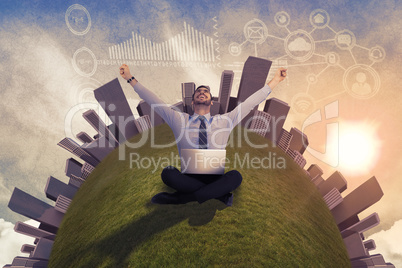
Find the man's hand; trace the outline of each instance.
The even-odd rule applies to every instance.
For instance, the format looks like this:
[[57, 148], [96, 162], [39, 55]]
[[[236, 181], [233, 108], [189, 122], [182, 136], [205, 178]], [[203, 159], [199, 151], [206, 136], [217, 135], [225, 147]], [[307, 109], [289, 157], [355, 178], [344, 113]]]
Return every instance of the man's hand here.
[[282, 68], [278, 68], [276, 72], [274, 77], [268, 84], [272, 90], [277, 84], [278, 84], [282, 81], [287, 77], [287, 69], [280, 67]]
[[126, 64], [122, 64], [120, 68], [120, 75], [121, 75], [123, 79], [127, 80], [131, 78], [132, 76], [130, 72], [129, 68]]

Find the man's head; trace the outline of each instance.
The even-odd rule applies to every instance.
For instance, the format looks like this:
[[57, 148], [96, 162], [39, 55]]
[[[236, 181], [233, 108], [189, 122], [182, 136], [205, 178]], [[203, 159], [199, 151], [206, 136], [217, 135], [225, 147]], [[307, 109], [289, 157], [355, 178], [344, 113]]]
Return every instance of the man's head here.
[[208, 106], [212, 105], [212, 94], [211, 94], [209, 86], [201, 85], [196, 89], [192, 96], [192, 103], [195, 105], [204, 105]]

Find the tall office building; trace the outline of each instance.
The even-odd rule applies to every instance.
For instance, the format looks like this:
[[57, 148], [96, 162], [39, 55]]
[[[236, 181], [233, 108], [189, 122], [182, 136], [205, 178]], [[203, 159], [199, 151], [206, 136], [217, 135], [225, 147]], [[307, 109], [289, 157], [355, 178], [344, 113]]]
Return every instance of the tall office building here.
[[232, 110], [236, 108], [237, 104], [237, 98], [235, 97], [230, 97], [229, 100], [228, 109], [227, 107], [227, 112], [231, 112]]
[[[373, 176], [350, 193], [344, 198], [342, 203], [337, 206], [331, 211], [337, 224], [341, 231], [349, 226], [342, 224], [352, 218], [355, 218], [358, 214], [366, 209], [378, 201], [382, 198], [383, 194], [382, 190], [376, 178]], [[354, 220], [350, 222], [355, 224]]]
[[219, 114], [223, 114], [227, 112], [228, 110], [230, 97], [234, 76], [234, 72], [230, 70], [224, 70], [222, 73], [221, 78], [219, 94], [219, 98], [218, 100], [220, 104]]
[[192, 115], [193, 113], [192, 104], [191, 106], [192, 100], [192, 96], [195, 90], [195, 83], [191, 82], [187, 83], [183, 83], [181, 84], [182, 94], [182, 99], [184, 107], [184, 111], [189, 114]]
[[319, 176], [323, 175], [323, 171], [318, 165], [314, 164], [312, 164], [307, 170], [311, 179], [313, 179], [317, 176]]
[[289, 147], [291, 150], [295, 150], [302, 154], [303, 154], [309, 144], [307, 136], [302, 132], [296, 128], [291, 128], [290, 133], [292, 136], [292, 138], [290, 142]]
[[51, 200], [56, 201], [59, 195], [62, 195], [68, 198], [72, 199], [76, 193], [77, 192], [77, 188], [70, 185], [68, 185], [61, 181], [51, 176], [50, 176], [47, 181], [46, 188], [45, 186], [45, 191], [46, 197], [50, 199]]
[[[288, 150], [290, 143], [292, 139], [292, 135], [287, 131], [284, 129], [283, 128], [279, 137], [278, 142], [277, 144], [279, 148], [281, 148], [285, 153]], [[271, 119], [272, 121], [272, 118]]]
[[269, 114], [263, 111], [256, 110], [252, 118], [250, 129], [251, 130], [256, 133], [264, 137], [265, 137], [266, 133], [268, 130], [269, 124], [271, 117]]
[[10, 200], [8, 206], [11, 210], [17, 213], [42, 223], [45, 228], [40, 228], [53, 233], [56, 233], [64, 215], [60, 212], [50, 205], [15, 187]]
[[81, 170], [82, 174], [81, 178], [85, 180], [93, 171], [95, 168], [95, 167], [87, 163], [83, 163], [85, 164], [83, 165]]
[[100, 136], [99, 138], [90, 143], [83, 144], [81, 147], [86, 153], [90, 155], [94, 158], [101, 162], [108, 154], [114, 150], [114, 147], [110, 146], [109, 145], [109, 140], [107, 140], [105, 136]]
[[83, 113], [83, 117], [101, 136], [105, 136], [106, 138], [109, 142], [111, 146], [116, 147], [117, 147], [119, 143], [116, 138], [109, 129], [99, 116], [94, 110], [91, 109]]
[[[238, 103], [244, 102], [247, 98], [260, 89], [265, 85], [268, 73], [272, 63], [271, 61], [264, 59], [250, 56], [246, 61], [243, 68], [240, 84], [238, 91], [237, 99]], [[243, 127], [249, 128], [251, 123], [251, 118], [254, 113], [258, 108], [257, 106], [240, 122]]]
[[108, 83], [94, 90], [95, 97], [107, 114], [112, 122], [116, 125], [118, 132], [116, 139], [121, 143], [135, 135], [138, 134], [138, 129], [136, 128], [135, 119], [119, 82], [117, 78]]
[[137, 110], [140, 116], [143, 116], [148, 115], [150, 119], [151, 125], [153, 127], [160, 125], [164, 123], [164, 121], [160, 115], [155, 112], [148, 103], [147, 103], [143, 100], [141, 100], [137, 106]]
[[99, 162], [98, 160], [89, 154], [79, 146], [76, 142], [71, 139], [66, 137], [57, 144], [58, 145], [70, 152], [72, 153], [86, 162], [87, 162], [93, 166], [95, 166], [100, 163]]
[[291, 150], [289, 147], [286, 153], [294, 160], [294, 162], [302, 168], [304, 168], [304, 167], [306, 164], [307, 163], [302, 154], [295, 150]]
[[281, 132], [288, 113], [290, 109], [290, 106], [286, 103], [276, 98], [269, 98], [265, 103], [265, 105], [263, 110], [271, 115], [271, 120], [270, 124], [269, 129], [265, 137], [270, 140], [271, 140], [274, 145], [278, 143]]
[[335, 171], [333, 174], [324, 181], [317, 187], [322, 196], [326, 195], [326, 194], [334, 188], [335, 188], [341, 193], [347, 189], [347, 182], [343, 175], [338, 171]]
[[216, 100], [214, 102], [213, 100], [213, 104], [210, 108], [210, 112], [211, 116], [213, 116], [219, 114], [220, 114], [220, 102]]
[[33, 237], [37, 238], [41, 238], [43, 237], [52, 240], [54, 240], [56, 236], [55, 234], [45, 231], [27, 224], [22, 222], [17, 222], [14, 227], [14, 231], [18, 233]]
[[76, 159], [70, 158], [66, 160], [66, 164], [65, 171], [66, 176], [70, 177], [71, 175], [72, 174], [77, 175], [75, 176], [81, 177], [82, 174], [81, 170], [82, 168], [82, 164], [75, 160]]
[[85, 143], [89, 143], [93, 141], [93, 139], [85, 132], [80, 132], [76, 135], [77, 139], [78, 139], [82, 142]]
[[136, 120], [137, 126], [138, 129], [140, 133], [141, 133], [151, 128], [152, 127], [150, 117], [147, 115], [143, 115], [145, 116], [142, 116]]
[[271, 61], [264, 59], [250, 56], [246, 61], [243, 68], [240, 84], [237, 97], [237, 102], [244, 102], [247, 98], [260, 89], [265, 85], [267, 78], [268, 73], [272, 63]]

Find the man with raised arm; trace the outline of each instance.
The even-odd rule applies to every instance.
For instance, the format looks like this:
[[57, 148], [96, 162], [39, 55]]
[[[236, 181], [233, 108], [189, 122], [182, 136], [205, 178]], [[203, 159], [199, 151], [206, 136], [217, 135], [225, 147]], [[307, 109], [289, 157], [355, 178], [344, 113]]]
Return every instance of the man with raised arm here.
[[[280, 67], [276, 72], [274, 78], [262, 88], [249, 97], [230, 112], [225, 114], [212, 116], [210, 114], [210, 109], [213, 104], [211, 92], [208, 86], [200, 85], [195, 91], [192, 97], [192, 102], [194, 113], [193, 115], [176, 111], [166, 104], [154, 93], [146, 88], [133, 77], [127, 64], [123, 64], [120, 68], [120, 74], [134, 89], [137, 94], [153, 108], [155, 112], [159, 114], [171, 128], [175, 137], [179, 153], [180, 155], [181, 149], [225, 149], [230, 134], [233, 128], [256, 106], [266, 99], [274, 87], [286, 78], [286, 69]], [[213, 198], [218, 199], [228, 206], [231, 206], [233, 201], [233, 191], [242, 183], [242, 175], [236, 170], [232, 170], [222, 175], [198, 174], [183, 174], [176, 167], [168, 166], [161, 173], [162, 181], [169, 186], [177, 191], [173, 193], [161, 192], [154, 196], [151, 200], [152, 203], [161, 204], [184, 204], [193, 201], [201, 203]]]

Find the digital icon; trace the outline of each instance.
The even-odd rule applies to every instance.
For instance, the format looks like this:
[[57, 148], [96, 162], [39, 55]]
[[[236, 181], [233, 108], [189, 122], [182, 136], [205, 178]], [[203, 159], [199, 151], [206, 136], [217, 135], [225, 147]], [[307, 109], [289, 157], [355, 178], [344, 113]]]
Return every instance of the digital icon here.
[[255, 44], [259, 44], [263, 43], [266, 39], [268, 35], [268, 30], [266, 26], [261, 20], [257, 19], [253, 19], [247, 23], [246, 24], [244, 28], [244, 34], [247, 40]]
[[74, 4], [68, 8], [65, 14], [65, 20], [68, 27], [71, 32], [77, 35], [84, 35], [88, 32], [91, 27], [91, 18], [89, 13], [86, 8], [81, 5], [77, 4]]
[[347, 34], [342, 34], [337, 36], [337, 40], [339, 44], [344, 44], [348, 46], [350, 46], [352, 42], [351, 36]]
[[320, 9], [316, 9], [310, 13], [310, 22], [313, 27], [321, 29], [326, 27], [327, 26], [328, 26], [330, 19], [329, 14], [324, 10]]
[[307, 42], [304, 38], [298, 37], [293, 41], [288, 44], [288, 49], [291, 51], [310, 51], [312, 46], [311, 43]]
[[367, 65], [360, 64], [356, 64], [347, 69], [344, 75], [343, 80], [343, 84], [347, 92], [352, 96], [358, 99], [368, 99], [374, 96], [379, 90], [381, 85], [379, 76], [377, 72], [371, 67]]
[[375, 62], [379, 62], [383, 60], [384, 59], [386, 54], [384, 48], [383, 48], [379, 46], [375, 46], [369, 50], [369, 56], [370, 60], [371, 60]]
[[234, 42], [229, 45], [229, 53], [234, 56], [239, 56], [241, 53], [241, 48], [240, 44]]
[[363, 72], [358, 72], [356, 75], [356, 81], [352, 86], [352, 91], [357, 94], [362, 95], [369, 95], [372, 90], [371, 86], [367, 83], [367, 77], [365, 73]]
[[96, 71], [97, 67], [97, 60], [93, 52], [89, 49], [85, 47], [82, 47], [75, 52], [73, 56], [73, 62], [72, 60], [74, 70], [79, 74], [83, 76], [88, 77], [92, 76]]
[[338, 64], [340, 60], [340, 58], [338, 54], [334, 52], [328, 52], [325, 56], [326, 61], [329, 65], [333, 66]]
[[294, 59], [301, 61], [305, 61], [311, 58], [314, 52], [315, 48], [315, 44], [313, 39], [310, 34], [303, 30], [298, 30], [291, 33], [286, 37], [284, 46], [287, 54]]
[[280, 27], [286, 27], [290, 22], [290, 18], [289, 14], [283, 11], [276, 13], [274, 19], [276, 24]]
[[317, 83], [318, 80], [317, 75], [313, 74], [309, 74], [307, 77], [307, 79], [308, 83], [313, 84]]
[[343, 30], [343, 31], [338, 32], [335, 37], [335, 43], [337, 46], [339, 48], [343, 50], [351, 49], [355, 46], [356, 42], [356, 39], [354, 35], [351, 31], [347, 30]]
[[249, 27], [247, 28], [248, 32], [248, 38], [251, 39], [259, 39], [264, 38], [263, 29], [262, 27]]
[[304, 93], [298, 93], [292, 98], [291, 102], [291, 106], [297, 113], [308, 114], [312, 112], [315, 108], [315, 103], [313, 98], [311, 95]]

